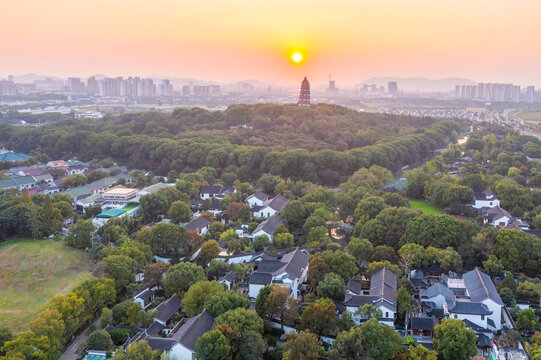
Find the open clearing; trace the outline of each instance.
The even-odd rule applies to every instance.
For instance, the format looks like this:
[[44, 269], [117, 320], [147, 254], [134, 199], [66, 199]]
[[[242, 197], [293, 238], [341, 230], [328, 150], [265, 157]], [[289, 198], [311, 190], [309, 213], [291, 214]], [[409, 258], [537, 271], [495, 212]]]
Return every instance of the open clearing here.
[[68, 293], [72, 289], [83, 281], [92, 277], [91, 270], [91, 261], [84, 252], [64, 246], [61, 242], [50, 239], [41, 240], [15, 239], [0, 243], [0, 324], [8, 326], [13, 332], [17, 333], [28, 329], [28, 324], [44, 307], [50, 299], [57, 295]]
[[410, 207], [413, 209], [417, 210], [421, 210], [423, 214], [442, 214], [443, 212], [441, 209], [428, 203], [428, 202], [421, 200], [409, 200]]
[[527, 112], [520, 112], [518, 115], [522, 120], [532, 122], [541, 122], [541, 111], [529, 111]]

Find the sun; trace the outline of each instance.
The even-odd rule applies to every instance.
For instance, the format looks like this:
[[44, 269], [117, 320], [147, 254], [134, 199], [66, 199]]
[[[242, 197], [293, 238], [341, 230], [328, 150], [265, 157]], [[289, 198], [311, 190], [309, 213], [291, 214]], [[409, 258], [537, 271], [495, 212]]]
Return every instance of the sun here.
[[302, 62], [303, 58], [303, 55], [299, 52], [294, 52], [291, 57], [293, 62], [298, 63]]

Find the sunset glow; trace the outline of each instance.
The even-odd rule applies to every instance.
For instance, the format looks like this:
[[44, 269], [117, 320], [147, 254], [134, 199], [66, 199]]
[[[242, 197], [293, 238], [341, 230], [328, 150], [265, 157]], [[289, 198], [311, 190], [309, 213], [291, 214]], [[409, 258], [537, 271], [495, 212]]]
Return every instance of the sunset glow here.
[[[131, 74], [143, 76], [166, 75], [227, 81], [252, 78], [297, 83], [300, 75], [308, 73], [314, 82], [325, 82], [331, 72], [338, 82], [351, 84], [373, 76], [469, 77], [479, 81], [513, 81], [519, 83], [541, 82], [541, 46], [538, 40], [538, 16], [541, 12], [541, 2], [526, 0], [485, 2], [480, 0], [437, 1], [427, 0], [400, 1], [342, 0], [330, 1], [314, 0], [253, 2], [241, 0], [218, 1], [138, 0], [74, 0], [22, 1], [0, 0], [0, 34], [0, 76], [32, 72], [62, 76], [87, 76], [98, 73], [114, 76]], [[308, 64], [305, 52], [302, 70], [283, 60], [292, 48], [308, 49], [310, 53]]]

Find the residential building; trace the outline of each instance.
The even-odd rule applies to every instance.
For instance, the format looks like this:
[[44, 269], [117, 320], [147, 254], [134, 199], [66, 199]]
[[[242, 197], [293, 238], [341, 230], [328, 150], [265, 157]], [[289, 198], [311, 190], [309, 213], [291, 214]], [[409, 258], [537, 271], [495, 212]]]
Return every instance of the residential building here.
[[17, 189], [21, 191], [26, 188], [26, 189], [30, 189], [34, 188], [37, 184], [37, 182], [33, 176], [26, 175], [24, 176], [15, 176], [8, 178], [0, 179], [0, 189], [4, 190], [11, 189]]
[[487, 189], [483, 191], [474, 191], [474, 197], [475, 201], [472, 207], [477, 209], [488, 208], [493, 208], [500, 205], [500, 201], [492, 191]]
[[155, 297], [155, 292], [147, 286], [133, 295], [133, 301], [140, 304], [142, 309], [147, 309], [152, 303]]
[[181, 309], [182, 301], [176, 294], [159, 304], [155, 309], [156, 313], [157, 312], [154, 318], [154, 322], [158, 323], [165, 327], [168, 325], [173, 315], [177, 313]]
[[269, 199], [260, 206], [256, 206], [252, 207], [252, 213], [254, 217], [259, 218], [268, 218], [272, 216], [276, 215], [289, 203], [289, 199], [281, 195], [277, 195], [271, 199]]
[[504, 209], [499, 206], [495, 206], [495, 207], [487, 209], [484, 213], [484, 222], [492, 225], [498, 227], [506, 227], [510, 221], [513, 217], [508, 211]]
[[127, 188], [122, 186], [118, 186], [105, 191], [102, 195], [103, 201], [113, 205], [123, 205], [135, 199], [138, 191], [138, 189], [134, 188]]
[[220, 199], [231, 194], [236, 192], [236, 189], [234, 187], [230, 186], [202, 185], [200, 191], [200, 198], [203, 200], [211, 198], [215, 198], [215, 197]]
[[247, 202], [250, 207], [250, 208], [259, 207], [263, 206], [264, 203], [268, 201], [269, 197], [266, 193], [259, 191], [247, 197], [245, 201]]
[[268, 218], [264, 221], [259, 224], [256, 229], [252, 232], [252, 236], [255, 237], [260, 235], [264, 235], [268, 236], [269, 240], [273, 243], [274, 234], [277, 227], [284, 224], [283, 219], [279, 215], [275, 215]]
[[208, 230], [211, 223], [211, 222], [204, 217], [202, 216], [197, 216], [184, 225], [187, 231], [193, 231], [201, 235], [205, 234]]
[[[371, 304], [381, 311], [382, 317], [379, 322], [390, 326], [394, 326], [394, 322], [397, 310], [397, 289], [398, 283], [396, 274], [388, 269], [384, 268], [373, 274], [371, 278], [369, 295], [353, 295], [347, 292], [343, 304], [346, 310], [354, 314], [360, 306], [367, 304]], [[355, 321], [359, 322], [362, 320], [357, 316], [355, 316]]]
[[279, 255], [271, 255], [264, 253], [254, 259], [256, 270], [250, 275], [249, 282], [249, 298], [256, 298], [261, 288], [268, 284], [275, 284], [287, 286], [291, 289], [291, 293], [294, 299], [298, 299], [300, 292], [302, 283], [306, 281], [308, 272], [308, 266], [310, 259], [310, 255], [304, 249], [296, 248], [292, 250]]

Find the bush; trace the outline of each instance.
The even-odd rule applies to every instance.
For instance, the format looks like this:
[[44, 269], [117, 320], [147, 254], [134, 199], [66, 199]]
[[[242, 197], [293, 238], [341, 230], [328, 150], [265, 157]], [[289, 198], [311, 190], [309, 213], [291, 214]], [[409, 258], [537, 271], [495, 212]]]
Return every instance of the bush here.
[[110, 331], [109, 332], [111, 339], [113, 342], [115, 346], [120, 346], [124, 344], [130, 335], [131, 337], [133, 333], [130, 329], [124, 329], [118, 328]]

